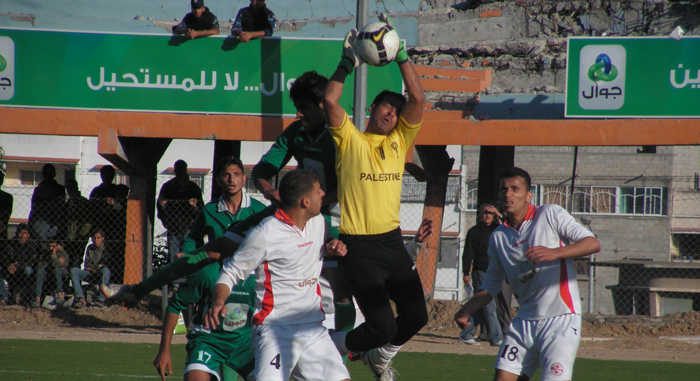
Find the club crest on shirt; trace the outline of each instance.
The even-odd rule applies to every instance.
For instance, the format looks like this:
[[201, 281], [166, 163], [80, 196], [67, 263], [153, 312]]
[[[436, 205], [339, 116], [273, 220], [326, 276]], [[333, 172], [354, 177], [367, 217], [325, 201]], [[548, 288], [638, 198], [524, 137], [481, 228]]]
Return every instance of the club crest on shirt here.
[[563, 374], [564, 370], [564, 367], [559, 363], [554, 363], [550, 368], [550, 370], [551, 374], [555, 376], [559, 376]]

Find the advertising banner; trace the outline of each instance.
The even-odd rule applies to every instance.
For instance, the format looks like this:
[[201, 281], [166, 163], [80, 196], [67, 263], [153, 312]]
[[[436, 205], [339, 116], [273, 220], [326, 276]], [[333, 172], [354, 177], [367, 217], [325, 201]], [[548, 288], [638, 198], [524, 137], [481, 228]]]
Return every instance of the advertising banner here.
[[[243, 43], [229, 36], [211, 37], [189, 40], [182, 36], [91, 33], [0, 28], [0, 107], [18, 107], [194, 113], [269, 115], [295, 114], [295, 110], [289, 96], [289, 90], [294, 79], [312, 69], [329, 78], [337, 67], [342, 49], [342, 39], [308, 39], [266, 38]], [[382, 90], [402, 91], [402, 80], [396, 64], [368, 69], [368, 96], [370, 100]], [[346, 80], [341, 104], [351, 113], [354, 75]]]
[[666, 37], [630, 37], [624, 38], [588, 38], [570, 38], [568, 45], [567, 68], [566, 117], [647, 118], [695, 118], [700, 116], [700, 109], [697, 105], [700, 101], [700, 38], [684, 37], [679, 41]]

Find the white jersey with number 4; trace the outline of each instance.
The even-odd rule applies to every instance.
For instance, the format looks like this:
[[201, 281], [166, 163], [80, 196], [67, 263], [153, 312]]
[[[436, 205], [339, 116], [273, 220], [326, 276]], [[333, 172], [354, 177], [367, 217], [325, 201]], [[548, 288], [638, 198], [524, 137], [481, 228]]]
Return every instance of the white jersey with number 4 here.
[[[216, 284], [225, 284], [230, 288], [255, 270], [256, 277], [256, 303], [252, 323], [256, 325], [280, 325], [301, 324], [324, 321], [325, 316], [321, 304], [321, 296], [319, 279], [323, 263], [322, 251], [325, 240], [325, 218], [320, 214], [308, 220], [303, 230], [298, 228], [286, 215], [280, 208], [273, 216], [266, 218], [257, 226], [249, 231], [233, 258], [226, 259]], [[227, 238], [237, 241], [237, 235], [226, 233]]]
[[526, 259], [525, 253], [529, 247], [542, 246], [553, 249], [573, 243], [585, 238], [594, 236], [589, 230], [578, 224], [570, 214], [558, 205], [545, 205], [538, 207], [531, 205], [525, 218], [518, 231], [504, 223], [492, 233], [488, 247], [489, 263], [486, 280], [482, 288], [495, 297], [501, 289], [502, 280], [505, 275], [519, 303], [518, 317], [527, 320], [539, 320], [566, 314], [581, 314], [580, 300], [574, 265], [571, 258], [542, 262], [536, 265]]

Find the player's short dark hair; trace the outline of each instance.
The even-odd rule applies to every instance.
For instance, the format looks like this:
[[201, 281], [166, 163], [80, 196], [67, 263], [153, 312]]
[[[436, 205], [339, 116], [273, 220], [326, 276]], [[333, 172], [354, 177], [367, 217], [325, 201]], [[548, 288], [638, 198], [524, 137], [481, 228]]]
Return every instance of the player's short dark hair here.
[[322, 103], [324, 99], [324, 94], [329, 81], [325, 76], [323, 76], [312, 70], [304, 73], [294, 81], [290, 89], [290, 99], [294, 102], [298, 102], [303, 100], [307, 100], [317, 105]]
[[217, 162], [216, 177], [220, 176], [228, 166], [232, 165], [236, 165], [240, 168], [243, 173], [244, 171], [244, 165], [242, 161], [238, 157], [234, 156], [228, 156], [221, 159]]
[[106, 238], [106, 236], [102, 228], [97, 228], [93, 230], [91, 234], [91, 237], [93, 237], [97, 234], [99, 233], [103, 238]]
[[527, 187], [527, 191], [530, 191], [531, 187], [531, 180], [530, 176], [527, 171], [517, 167], [508, 167], [502, 172], [500, 179], [502, 181], [509, 178], [520, 177], [524, 179], [526, 183]]
[[405, 97], [401, 94], [388, 90], [384, 90], [377, 95], [372, 102], [372, 106], [377, 106], [383, 102], [386, 102], [396, 109], [397, 115], [401, 115], [400, 114], [407, 101]]
[[305, 195], [314, 189], [314, 184], [318, 182], [318, 177], [314, 172], [303, 169], [298, 169], [289, 172], [281, 179], [279, 186], [279, 194], [281, 201], [281, 205], [284, 207], [294, 207], [301, 199]]
[[113, 166], [109, 165], [106, 165], [101, 168], [100, 169], [100, 175], [102, 180], [106, 183], [111, 183], [111, 182], [114, 178], [116, 174], [116, 172]]

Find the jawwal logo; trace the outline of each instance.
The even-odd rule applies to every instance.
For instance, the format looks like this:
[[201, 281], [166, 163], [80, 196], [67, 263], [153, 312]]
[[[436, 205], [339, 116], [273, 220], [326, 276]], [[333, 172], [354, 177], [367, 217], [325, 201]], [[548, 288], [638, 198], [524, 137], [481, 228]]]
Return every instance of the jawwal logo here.
[[4, 36], [0, 36], [0, 101], [12, 99], [14, 95], [15, 81], [15, 49], [14, 42], [11, 38]]
[[618, 72], [616, 67], [612, 63], [609, 56], [606, 54], [600, 54], [596, 59], [595, 63], [589, 68], [588, 73], [588, 77], [591, 81], [596, 82], [600, 81], [609, 82], [613, 81], [617, 76]]
[[624, 105], [625, 89], [626, 51], [621, 45], [588, 45], [581, 49], [579, 67], [579, 88], [578, 99], [580, 107], [587, 110], [618, 110]]

